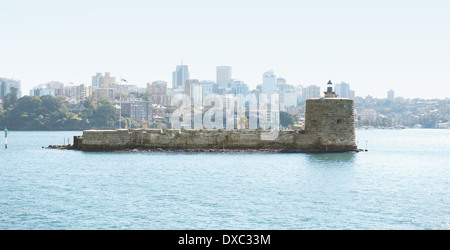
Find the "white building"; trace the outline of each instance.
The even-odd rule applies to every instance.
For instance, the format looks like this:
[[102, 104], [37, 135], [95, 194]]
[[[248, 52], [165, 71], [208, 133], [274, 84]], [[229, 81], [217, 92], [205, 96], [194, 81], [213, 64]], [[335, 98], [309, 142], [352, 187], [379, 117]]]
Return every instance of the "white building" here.
[[[292, 92], [285, 92], [284, 94], [284, 98], [283, 103], [286, 108], [290, 107], [294, 107], [297, 106], [297, 97], [298, 97], [296, 93]], [[280, 95], [281, 96], [281, 92]], [[281, 99], [281, 97], [279, 98]]]
[[203, 100], [204, 96], [203, 87], [203, 83], [196, 81], [194, 81], [190, 83], [190, 90], [191, 104], [193, 104], [199, 106], [203, 106]]
[[395, 93], [391, 88], [391, 90], [387, 92], [387, 99], [390, 101], [395, 101]]
[[361, 113], [361, 120], [368, 120], [375, 121], [377, 118], [377, 114], [376, 110], [372, 109], [364, 109]]
[[220, 88], [227, 88], [228, 86], [229, 81], [232, 79], [231, 68], [230, 66], [219, 66], [215, 69], [217, 69], [216, 74], [216, 81]]
[[263, 74], [263, 78], [262, 93], [266, 94], [270, 94], [274, 92], [277, 84], [277, 81], [276, 76], [275, 76], [273, 71], [271, 70], [269, 71], [268, 71]]
[[336, 84], [335, 87], [335, 91], [336, 95], [340, 98], [344, 98], [355, 99], [355, 91], [351, 90], [350, 88], [350, 84], [349, 84], [345, 82], [341, 82], [340, 84]]
[[18, 100], [22, 95], [21, 92], [21, 83], [19, 80], [3, 78], [0, 78], [0, 99], [2, 99], [7, 95], [10, 93], [12, 88], [16, 88], [18, 90], [17, 95]]
[[320, 98], [320, 87], [316, 85], [311, 85], [304, 88], [303, 87], [302, 94], [302, 98], [305, 99], [316, 98]]
[[450, 129], [450, 122], [446, 122], [444, 123], [439, 123], [437, 124], [437, 128], [448, 129]]
[[92, 78], [92, 92], [95, 97], [100, 98], [104, 98], [113, 99], [116, 92], [118, 92], [116, 81], [116, 77], [111, 77], [109, 72], [105, 72], [104, 76], [100, 73], [98, 73], [94, 76]]
[[48, 95], [55, 96], [55, 90], [53, 89], [48, 88], [45, 86], [39, 86], [41, 87], [36, 87], [32, 89], [34, 90], [30, 90], [30, 96], [44, 96]]

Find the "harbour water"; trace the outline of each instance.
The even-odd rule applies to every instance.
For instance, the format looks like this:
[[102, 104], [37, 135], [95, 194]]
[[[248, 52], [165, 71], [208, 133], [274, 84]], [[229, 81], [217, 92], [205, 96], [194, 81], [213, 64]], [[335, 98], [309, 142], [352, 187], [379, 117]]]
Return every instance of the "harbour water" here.
[[43, 146], [61, 144], [82, 132], [28, 132], [11, 131], [8, 135], [8, 149], [4, 149], [2, 141], [0, 151], [0, 229], [413, 229], [450, 229], [450, 130], [407, 129], [403, 130], [357, 130], [359, 148], [367, 148], [368, 152], [353, 154], [259, 154], [175, 153], [89, 153], [76, 151], [44, 149]]

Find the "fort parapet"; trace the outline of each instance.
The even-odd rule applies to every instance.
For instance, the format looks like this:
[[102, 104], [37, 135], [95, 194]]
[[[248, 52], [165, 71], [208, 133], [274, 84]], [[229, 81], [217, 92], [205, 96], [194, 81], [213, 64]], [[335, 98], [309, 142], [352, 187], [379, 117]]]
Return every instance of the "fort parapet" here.
[[137, 129], [129, 130], [125, 129], [115, 130], [89, 130], [83, 131], [83, 136], [74, 138], [74, 147], [84, 151], [106, 151], [138, 148], [161, 149], [272, 149], [285, 150], [289, 152], [340, 152], [356, 150], [355, 135], [355, 121], [353, 100], [335, 98], [309, 99], [306, 103], [305, 131], [289, 130], [274, 131], [266, 130], [193, 130], [189, 129], [179, 130], [151, 130]]

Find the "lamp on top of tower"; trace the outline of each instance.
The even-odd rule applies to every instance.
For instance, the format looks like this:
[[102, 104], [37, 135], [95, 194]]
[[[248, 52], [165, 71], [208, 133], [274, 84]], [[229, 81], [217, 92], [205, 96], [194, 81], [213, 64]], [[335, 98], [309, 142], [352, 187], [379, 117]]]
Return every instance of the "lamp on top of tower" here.
[[333, 90], [333, 84], [330, 79], [327, 85], [327, 90], [328, 91], [324, 92], [325, 96], [325, 98], [336, 98], [336, 94]]

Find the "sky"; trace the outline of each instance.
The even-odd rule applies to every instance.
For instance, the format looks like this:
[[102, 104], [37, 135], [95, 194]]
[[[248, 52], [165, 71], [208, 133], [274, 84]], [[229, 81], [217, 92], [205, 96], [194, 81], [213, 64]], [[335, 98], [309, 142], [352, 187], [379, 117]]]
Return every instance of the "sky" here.
[[386, 99], [387, 91], [393, 89], [396, 95], [408, 98], [445, 98], [450, 96], [450, 0], [380, 0], [376, 1], [354, 0], [317, 0], [313, 1], [293, 0], [167, 0], [163, 1], [141, 0], [6, 0], [0, 0], [0, 76], [21, 80], [24, 95], [35, 86], [51, 81], [91, 85], [91, 77], [98, 72], [111, 72], [112, 76], [125, 78], [129, 83], [144, 87], [149, 81], [164, 80], [171, 86], [172, 73], [181, 62], [189, 67], [191, 79], [216, 80], [216, 66], [232, 66], [232, 77], [244, 81], [252, 89], [262, 83], [264, 71], [273, 70], [277, 77], [285, 78], [289, 84], [318, 85], [324, 89], [329, 79], [334, 83], [347, 82], [358, 96], [370, 96]]

